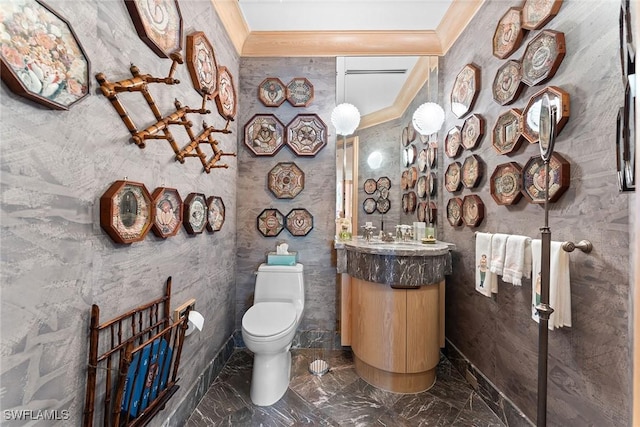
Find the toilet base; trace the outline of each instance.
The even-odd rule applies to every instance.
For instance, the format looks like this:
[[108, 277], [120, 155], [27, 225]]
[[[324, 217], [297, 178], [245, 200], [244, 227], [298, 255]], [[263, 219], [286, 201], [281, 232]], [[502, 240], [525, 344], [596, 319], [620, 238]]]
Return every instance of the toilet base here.
[[288, 350], [284, 352], [275, 354], [260, 354], [254, 353], [254, 358], [250, 391], [250, 396], [253, 403], [258, 406], [269, 406], [280, 400], [285, 393], [289, 385], [291, 368], [291, 354]]

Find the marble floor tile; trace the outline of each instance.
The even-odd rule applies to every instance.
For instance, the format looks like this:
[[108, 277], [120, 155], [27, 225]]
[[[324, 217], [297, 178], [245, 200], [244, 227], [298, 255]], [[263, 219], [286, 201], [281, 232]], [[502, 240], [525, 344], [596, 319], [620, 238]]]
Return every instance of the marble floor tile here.
[[399, 427], [412, 426], [505, 426], [501, 421], [475, 392], [447, 359], [442, 357], [438, 366], [436, 384], [428, 391], [412, 394], [395, 393], [379, 389], [359, 378], [354, 369], [352, 353], [349, 349], [325, 352], [323, 356], [329, 362], [330, 370], [325, 375], [315, 376], [308, 371], [309, 364], [318, 353], [313, 349], [293, 349], [291, 379], [289, 388], [281, 400], [268, 407], [260, 407], [252, 404], [249, 395], [253, 357], [252, 353], [245, 349], [237, 349], [226, 364], [186, 423], [186, 427], [249, 426], [351, 426], [358, 427], [381, 426]]

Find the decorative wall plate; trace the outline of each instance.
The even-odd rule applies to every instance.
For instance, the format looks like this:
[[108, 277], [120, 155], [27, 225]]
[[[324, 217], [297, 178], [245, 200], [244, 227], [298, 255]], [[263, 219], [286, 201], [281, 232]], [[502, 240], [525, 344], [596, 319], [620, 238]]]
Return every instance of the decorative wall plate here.
[[388, 190], [391, 186], [391, 180], [387, 177], [382, 177], [377, 180], [376, 185], [378, 190], [381, 191], [383, 188]]
[[426, 211], [428, 204], [429, 203], [422, 201], [424, 202], [419, 202], [417, 206], [416, 211], [417, 218], [419, 222], [425, 222], [426, 216]]
[[464, 148], [468, 150], [476, 148], [484, 135], [485, 129], [485, 120], [480, 114], [473, 114], [466, 119], [461, 131], [462, 135], [461, 143]]
[[409, 186], [410, 176], [410, 172], [406, 170], [404, 170], [401, 174], [401, 189], [403, 190], [407, 190]]
[[564, 33], [551, 30], [544, 30], [539, 33], [528, 44], [522, 58], [522, 81], [529, 86], [534, 86], [542, 83], [550, 79], [554, 75], [561, 63], [566, 53], [566, 49]]
[[428, 160], [428, 149], [426, 148], [421, 150], [418, 154], [417, 161], [417, 166], [419, 170], [419, 172], [425, 172], [427, 168]]
[[530, 99], [527, 105], [523, 111], [523, 136], [531, 143], [537, 143], [539, 140], [539, 126], [540, 112], [543, 95], [548, 94], [550, 106], [555, 106], [556, 110], [556, 121], [555, 134], [559, 134], [562, 129], [569, 119], [570, 111], [570, 95], [560, 88], [553, 86], [549, 86], [534, 94]]
[[460, 127], [456, 126], [449, 130], [447, 135], [445, 139], [445, 152], [449, 158], [454, 158], [459, 156], [462, 151], [462, 133]]
[[370, 214], [374, 213], [376, 209], [377, 205], [376, 200], [372, 198], [366, 198], [363, 203], [363, 209], [365, 213]]
[[463, 185], [467, 188], [473, 188], [477, 187], [483, 175], [484, 170], [484, 166], [482, 160], [478, 156], [474, 155], [469, 155], [465, 160], [462, 166], [461, 172]]
[[213, 47], [203, 31], [198, 31], [187, 35], [186, 58], [186, 62], [194, 89], [201, 95], [206, 94], [208, 99], [212, 99], [216, 96], [219, 89], [218, 84], [218, 66]]
[[304, 173], [295, 163], [289, 162], [280, 162], [268, 172], [268, 188], [278, 199], [293, 199], [304, 189], [305, 181], [305, 177]]
[[382, 187], [379, 191], [379, 198], [388, 198], [389, 194], [389, 189]]
[[462, 205], [462, 217], [463, 221], [467, 226], [472, 227], [477, 227], [481, 223], [484, 218], [484, 205], [482, 201], [479, 196], [475, 195], [466, 195], [463, 200]]
[[451, 94], [451, 111], [459, 118], [461, 118], [469, 112], [477, 96], [479, 90], [480, 80], [480, 69], [476, 66], [472, 64], [467, 64], [457, 76], [454, 83]]
[[207, 225], [208, 217], [207, 204], [205, 195], [201, 193], [190, 193], [185, 199], [183, 209], [183, 225], [188, 234], [192, 235], [202, 233]]
[[462, 165], [458, 162], [453, 162], [447, 167], [444, 178], [445, 178], [445, 188], [450, 192], [454, 192], [458, 191], [462, 188], [461, 171]]
[[430, 172], [427, 176], [427, 194], [432, 197], [436, 195], [437, 189], [437, 180], [436, 173], [434, 172]]
[[[522, 192], [526, 199], [531, 203], [540, 204], [544, 204], [545, 198], [545, 192], [546, 176], [544, 163], [541, 156], [532, 156], [523, 168], [522, 177]], [[570, 163], [558, 153], [553, 153], [549, 162], [550, 169], [549, 188], [549, 202], [556, 202], [564, 192], [569, 188], [570, 182]]]
[[388, 212], [390, 208], [390, 200], [387, 198], [383, 198], [381, 197], [377, 199], [376, 204], [376, 209], [379, 213], [384, 214]]
[[435, 168], [437, 161], [437, 145], [433, 144], [435, 145], [430, 145], [428, 149], [428, 163], [427, 163], [430, 168]]
[[411, 191], [411, 192], [403, 194], [402, 200], [403, 210], [406, 213], [414, 213], [417, 205], [417, 197], [415, 192]]
[[158, 0], [151, 2], [142, 0], [124, 1], [128, 11], [132, 19], [138, 35], [159, 57], [165, 58], [169, 58], [171, 53], [180, 52], [182, 44], [182, 18], [177, 0]]
[[497, 165], [490, 179], [490, 191], [493, 198], [498, 205], [511, 205], [515, 204], [521, 199], [522, 195], [521, 191], [522, 185], [522, 169], [520, 165], [514, 162]]
[[266, 237], [275, 237], [281, 232], [284, 227], [285, 220], [284, 217], [280, 211], [276, 209], [264, 209], [257, 218], [257, 227], [261, 234]]
[[314, 156], [327, 144], [327, 127], [317, 114], [299, 114], [287, 126], [287, 144], [297, 156]]
[[272, 77], [269, 77], [262, 81], [258, 87], [258, 98], [266, 107], [279, 107], [286, 99], [286, 87], [280, 79]]
[[499, 21], [493, 36], [493, 55], [500, 59], [505, 59], [518, 49], [522, 40], [524, 33], [521, 22], [521, 9], [516, 7], [511, 7], [501, 18]]
[[462, 224], [462, 206], [463, 200], [457, 197], [449, 199], [447, 206], [447, 219], [451, 226], [458, 226]]
[[409, 169], [408, 175], [409, 177], [409, 185], [408, 183], [409, 188], [415, 188], [416, 183], [418, 178], [418, 172], [417, 168], [414, 166]]
[[413, 145], [409, 146], [403, 150], [403, 162], [405, 167], [407, 167], [413, 164], [414, 163], [417, 156], [416, 154], [417, 148]]
[[435, 202], [434, 201], [430, 201], [427, 207], [426, 214], [426, 222], [429, 223], [433, 224], [437, 223], [437, 206]]
[[523, 87], [522, 82], [522, 63], [518, 60], [509, 60], [500, 67], [497, 72], [492, 85], [492, 92], [493, 98], [499, 105], [507, 105], [512, 103], [517, 99], [521, 92]]
[[408, 138], [408, 127], [403, 127], [401, 133], [401, 144], [406, 147], [407, 146], [408, 146], [410, 142]]
[[2, 3], [2, 12], [0, 16], [0, 24], [3, 29], [0, 56], [0, 76], [11, 91], [19, 95], [49, 108], [59, 110], [67, 110], [75, 103], [87, 96], [89, 92], [89, 61], [69, 22], [41, 2], [17, 0]]
[[377, 184], [375, 180], [371, 178], [370, 178], [366, 180], [365, 181], [363, 186], [365, 194], [374, 194], [377, 189]]
[[127, 244], [143, 240], [151, 228], [155, 215], [152, 205], [151, 196], [145, 186], [141, 183], [120, 180], [114, 182], [100, 198], [100, 222], [103, 229], [116, 243]]
[[295, 107], [307, 107], [312, 101], [314, 97], [314, 88], [310, 81], [305, 78], [294, 78], [287, 84], [286, 91], [286, 96], [289, 103]]
[[417, 132], [416, 131], [411, 120], [408, 124], [407, 127], [407, 138], [409, 143], [413, 142], [415, 140]]
[[274, 115], [268, 114], [255, 114], [244, 127], [244, 144], [257, 156], [273, 156], [281, 149], [284, 144], [284, 126]]
[[495, 150], [500, 154], [508, 154], [517, 151], [519, 148], [523, 139], [522, 130], [522, 115], [520, 109], [510, 109], [499, 116], [492, 130], [492, 144]]
[[232, 75], [226, 66], [218, 66], [218, 92], [215, 98], [218, 111], [221, 116], [228, 120], [234, 120], [237, 110], [237, 100], [235, 87]]
[[225, 207], [222, 198], [215, 196], [210, 196], [207, 200], [207, 205], [208, 219], [206, 227], [208, 231], [213, 232], [220, 231], [224, 223], [225, 219]]
[[304, 236], [308, 234], [313, 228], [313, 216], [305, 209], [300, 208], [296, 209], [293, 209], [287, 214], [286, 219], [286, 227], [289, 232], [294, 236]]
[[416, 185], [416, 193], [419, 198], [425, 198], [427, 193], [427, 176], [423, 175], [420, 175], [418, 179]]
[[525, 1], [522, 7], [522, 28], [529, 30], [535, 30], [543, 28], [559, 11], [562, 4], [562, 0], [525, 0]]
[[152, 202], [152, 208], [155, 213], [155, 219], [152, 226], [152, 231], [157, 237], [164, 238], [176, 235], [182, 225], [183, 209], [183, 202], [177, 190], [173, 188], [159, 187], [154, 190], [151, 196]]

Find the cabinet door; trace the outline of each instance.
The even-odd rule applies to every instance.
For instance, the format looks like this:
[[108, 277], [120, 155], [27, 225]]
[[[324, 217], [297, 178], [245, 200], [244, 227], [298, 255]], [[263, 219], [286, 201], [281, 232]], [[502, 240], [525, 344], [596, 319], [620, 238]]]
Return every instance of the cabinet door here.
[[416, 289], [406, 290], [407, 333], [407, 367], [405, 372], [414, 373], [427, 371], [435, 367], [439, 361], [439, 349], [438, 340], [440, 331], [439, 298], [439, 285], [428, 285]]
[[387, 285], [374, 283], [352, 278], [351, 294], [352, 300], [352, 326], [351, 343], [354, 353], [364, 362], [374, 367], [385, 371], [402, 373], [406, 372], [406, 355], [407, 335], [406, 330], [407, 290], [393, 289]]

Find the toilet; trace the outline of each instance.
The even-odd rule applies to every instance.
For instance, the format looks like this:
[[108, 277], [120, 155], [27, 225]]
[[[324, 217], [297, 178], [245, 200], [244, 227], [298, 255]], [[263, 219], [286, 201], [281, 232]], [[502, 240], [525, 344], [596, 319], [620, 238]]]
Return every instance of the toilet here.
[[290, 348], [304, 311], [304, 295], [303, 264], [298, 264], [291, 266], [261, 264], [257, 271], [253, 306], [249, 308], [242, 318], [242, 337], [247, 348], [254, 353], [254, 359], [250, 392], [251, 401], [257, 406], [270, 406], [279, 400], [285, 393], [289, 385], [291, 365], [291, 357]]

